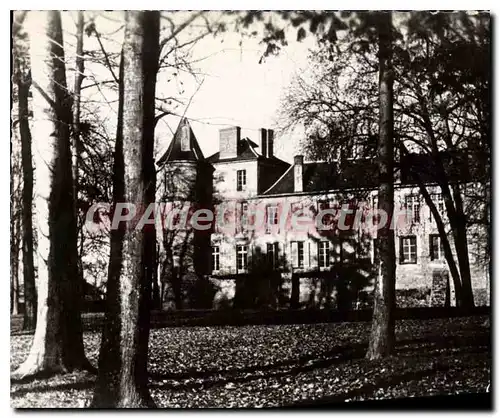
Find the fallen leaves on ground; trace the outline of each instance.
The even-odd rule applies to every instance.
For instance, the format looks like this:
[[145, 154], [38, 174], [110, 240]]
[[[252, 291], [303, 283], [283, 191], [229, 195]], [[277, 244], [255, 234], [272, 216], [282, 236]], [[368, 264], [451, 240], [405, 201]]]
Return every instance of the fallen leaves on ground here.
[[[151, 394], [159, 407], [167, 408], [184, 407], [273, 407], [327, 399], [340, 402], [374, 399], [481, 392], [485, 392], [490, 380], [491, 359], [489, 322], [483, 316], [427, 320], [399, 320], [396, 327], [397, 349], [393, 356], [384, 360], [370, 362], [364, 359], [370, 328], [370, 323], [330, 323], [320, 324], [225, 327], [195, 327], [155, 329], [151, 331], [149, 365]], [[28, 383], [13, 383], [11, 389], [11, 403], [13, 407], [84, 407], [91, 397], [95, 377], [86, 373], [71, 373], [46, 379], [36, 379]], [[11, 370], [15, 369], [27, 356], [33, 335], [17, 335], [11, 337]], [[90, 332], [84, 335], [86, 352], [92, 364], [97, 365], [100, 337], [100, 333]]]

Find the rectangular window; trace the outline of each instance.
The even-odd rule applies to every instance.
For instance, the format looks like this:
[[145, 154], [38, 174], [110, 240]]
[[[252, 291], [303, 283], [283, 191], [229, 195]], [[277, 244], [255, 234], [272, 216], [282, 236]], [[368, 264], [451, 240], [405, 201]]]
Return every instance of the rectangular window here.
[[237, 191], [241, 191], [245, 189], [246, 185], [246, 170], [237, 170]]
[[276, 243], [268, 243], [267, 246], [267, 259], [269, 264], [268, 265], [273, 268], [271, 269], [275, 269], [278, 267], [279, 261], [279, 246], [278, 242], [274, 242]]
[[296, 268], [302, 268], [304, 265], [304, 242], [300, 241], [293, 241], [295, 242], [291, 242], [291, 250], [292, 266]]
[[212, 271], [219, 271], [220, 269], [220, 251], [219, 246], [212, 246]]
[[430, 237], [429, 241], [430, 249], [430, 256], [431, 260], [440, 260], [444, 259], [444, 255], [443, 244], [440, 236], [436, 234], [431, 234]]
[[400, 264], [417, 264], [417, 244], [415, 236], [409, 236], [405, 237], [400, 237]]
[[[443, 197], [441, 193], [433, 193], [435, 194], [431, 194], [431, 198], [439, 213], [441, 217], [442, 218], [445, 213], [445, 207]], [[434, 218], [431, 212], [431, 219], [435, 219]]]
[[248, 214], [248, 203], [246, 202], [242, 202], [241, 205], [241, 210], [242, 216], [247, 216]]
[[237, 245], [236, 250], [237, 248], [237, 270], [239, 271], [243, 271], [247, 270], [248, 264], [248, 246], [246, 245]]
[[319, 267], [329, 267], [330, 265], [330, 243], [327, 241], [320, 241], [318, 245], [318, 259]]
[[405, 198], [405, 204], [406, 208], [410, 213], [410, 222], [413, 223], [419, 223], [420, 221], [420, 203], [419, 196], [415, 195], [407, 195]]
[[241, 202], [240, 206], [239, 223], [240, 230], [244, 230], [245, 227], [249, 225], [249, 220], [248, 203], [246, 202]]
[[268, 206], [267, 209], [267, 224], [270, 225], [277, 225], [278, 223], [278, 207], [276, 206]]

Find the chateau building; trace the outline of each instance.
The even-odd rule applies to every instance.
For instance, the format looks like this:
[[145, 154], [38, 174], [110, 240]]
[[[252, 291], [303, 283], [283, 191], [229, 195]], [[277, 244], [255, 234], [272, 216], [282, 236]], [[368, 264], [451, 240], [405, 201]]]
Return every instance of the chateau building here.
[[[165, 154], [158, 162], [157, 200], [165, 204], [163, 217], [164, 227], [157, 231], [159, 278], [164, 308], [214, 308], [230, 306], [249, 307], [330, 307], [336, 309], [354, 309], [369, 305], [374, 274], [375, 246], [378, 222], [383, 222], [382, 215], [372, 212], [377, 206], [377, 172], [375, 162], [359, 147], [354, 147], [335, 162], [305, 162], [303, 156], [297, 154], [292, 165], [274, 156], [274, 131], [261, 128], [259, 144], [242, 137], [239, 126], [220, 130], [219, 152], [206, 159], [187, 119], [182, 119]], [[405, 161], [396, 175], [395, 192], [395, 212], [392, 222], [395, 230], [397, 266], [396, 273], [397, 303], [403, 306], [440, 306], [455, 303], [453, 286], [436, 222], [412, 178], [412, 170], [420, 170], [427, 184], [427, 188], [443, 220], [447, 225], [445, 206], [439, 189], [422, 167]], [[488, 231], [475, 228], [469, 242], [472, 284], [476, 305], [489, 303], [489, 281], [488, 268], [475, 251], [477, 236], [486, 239]], [[456, 181], [463, 180], [464, 190], [475, 185], [458, 169]], [[426, 159], [418, 154], [417, 162]], [[199, 223], [193, 228], [193, 220]]]

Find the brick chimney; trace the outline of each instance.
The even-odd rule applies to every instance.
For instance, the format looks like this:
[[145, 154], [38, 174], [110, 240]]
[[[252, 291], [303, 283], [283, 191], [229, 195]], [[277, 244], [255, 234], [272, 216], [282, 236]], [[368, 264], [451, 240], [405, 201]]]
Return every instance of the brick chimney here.
[[294, 192], [303, 192], [303, 162], [304, 158], [302, 155], [298, 155], [294, 157]]
[[237, 150], [241, 135], [241, 130], [239, 126], [225, 128], [220, 130], [219, 139], [220, 137], [220, 159], [228, 159], [237, 157]]
[[261, 153], [263, 157], [267, 158], [267, 129], [263, 128], [261, 130]]
[[274, 136], [274, 132], [272, 129], [268, 129], [267, 132], [267, 156], [268, 158], [272, 158], [274, 154], [273, 150]]

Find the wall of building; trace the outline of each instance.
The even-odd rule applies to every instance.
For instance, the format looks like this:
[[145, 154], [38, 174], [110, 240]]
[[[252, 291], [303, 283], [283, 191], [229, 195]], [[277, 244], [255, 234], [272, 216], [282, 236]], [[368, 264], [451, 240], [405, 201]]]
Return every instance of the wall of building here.
[[[257, 197], [247, 200], [249, 206], [265, 213], [267, 206], [278, 206], [280, 223], [272, 228], [263, 227], [253, 231], [246, 231], [236, 225], [234, 230], [216, 233], [212, 237], [212, 245], [220, 245], [220, 271], [214, 272], [214, 276], [221, 277], [236, 274], [236, 245], [243, 244], [249, 245], [249, 260], [256, 250], [265, 253], [267, 244], [277, 242], [285, 261], [282, 269], [287, 272], [291, 271], [291, 241], [303, 241], [305, 250], [304, 264], [303, 268], [293, 268], [294, 274], [306, 276], [300, 279], [300, 299], [302, 304], [324, 306], [331, 301], [335, 302], [337, 290], [334, 285], [325, 295], [325, 278], [314, 277], [314, 272], [323, 273], [332, 272], [329, 280], [338, 280], [338, 263], [341, 263], [343, 239], [355, 239], [358, 243], [363, 242], [368, 247], [371, 263], [374, 256], [374, 245], [373, 240], [376, 236], [376, 228], [364, 229], [353, 232], [338, 233], [334, 235], [319, 231], [312, 225], [304, 231], [290, 229], [291, 213], [298, 207], [302, 207], [312, 217], [318, 213], [320, 201], [329, 201], [338, 205], [342, 200], [357, 197], [369, 205], [374, 205], [375, 191], [365, 192], [328, 193], [315, 195], [299, 194], [284, 196]], [[405, 208], [405, 196], [410, 195], [419, 196], [418, 188], [400, 187], [395, 189], [395, 208], [397, 215], [395, 228], [397, 291], [399, 304], [425, 305], [433, 303], [435, 293], [442, 290], [433, 290], [435, 274], [443, 271], [448, 272], [450, 300], [454, 305], [454, 288], [445, 259], [431, 260], [430, 235], [438, 233], [437, 227], [424, 200], [420, 196], [420, 221], [414, 222], [408, 218]], [[472, 283], [478, 304], [486, 304], [489, 292], [488, 288], [487, 271], [484, 266], [475, 263], [475, 258], [471, 256]], [[408, 263], [400, 262], [400, 238], [412, 235], [416, 237], [417, 251], [416, 263]], [[327, 268], [318, 268], [317, 242], [325, 239], [331, 243], [331, 266]], [[365, 292], [370, 293], [372, 276], [371, 265], [356, 265], [354, 273], [366, 277]], [[450, 235], [452, 250], [455, 255], [453, 240]], [[359, 306], [363, 302], [358, 299], [355, 303]], [[439, 191], [429, 188], [431, 194]], [[284, 287], [290, 286], [285, 278]], [[287, 210], [289, 215], [282, 216]], [[351, 269], [348, 274], [354, 274]]]
[[[215, 199], [223, 199], [227, 201], [246, 199], [256, 196], [258, 192], [258, 179], [257, 160], [250, 160], [246, 161], [242, 161], [226, 162], [222, 161], [214, 164], [213, 186]], [[246, 187], [241, 191], [237, 191], [237, 170], [246, 170]]]
[[[243, 161], [222, 161], [214, 164], [213, 177], [209, 169], [200, 169], [200, 163], [190, 162], [170, 164], [160, 175], [157, 200], [184, 200], [193, 205], [207, 206], [213, 195], [216, 223], [211, 233], [196, 234], [190, 231], [179, 233], [168, 249], [163, 242], [162, 254], [173, 254], [173, 266], [178, 265], [179, 249], [189, 240], [188, 248], [181, 251], [187, 261], [185, 272], [195, 277], [209, 277], [213, 301], [213, 307], [232, 306], [242, 293], [252, 293], [254, 299], [264, 301], [271, 306], [290, 306], [294, 286], [291, 282], [298, 283], [298, 303], [304, 307], [339, 307], [346, 297], [351, 297], [350, 308], [366, 306], [369, 302], [373, 282], [374, 240], [377, 234], [374, 225], [343, 231], [318, 230], [314, 220], [326, 201], [335, 211], [343, 204], [357, 200], [360, 206], [368, 210], [376, 205], [376, 190], [351, 190], [312, 194], [300, 193], [278, 196], [262, 196], [262, 172], [258, 159]], [[399, 184], [395, 188], [395, 229], [397, 302], [401, 306], [426, 306], [454, 302], [454, 289], [446, 260], [431, 260], [430, 236], [438, 233], [437, 226], [417, 187], [403, 187]], [[489, 304], [489, 283], [488, 266], [485, 262], [482, 238], [486, 239], [488, 232], [485, 227], [476, 226], [470, 232], [471, 239], [469, 247], [473, 288], [477, 305]], [[267, 282], [261, 266], [266, 263], [267, 244], [278, 245], [279, 259], [279, 279]], [[401, 262], [401, 239], [413, 235], [416, 240], [416, 262]], [[420, 206], [418, 222], [410, 220], [405, 205], [407, 195], [417, 196]], [[292, 243], [296, 240], [304, 243], [304, 261], [302, 267], [292, 266]], [[246, 271], [237, 271], [236, 245], [246, 245], [248, 249], [248, 267]], [[318, 267], [318, 242], [330, 242], [329, 267]], [[309, 219], [308, 226], [300, 230], [292, 226], [292, 214], [299, 210]], [[212, 272], [205, 268], [211, 260], [211, 246], [218, 246], [220, 269]], [[278, 224], [268, 227], [267, 216], [269, 206], [278, 207]], [[237, 170], [246, 170], [246, 185], [242, 191], [237, 190]], [[251, 228], [240, 221], [243, 203], [248, 207]], [[365, 254], [348, 264], [345, 260], [356, 252]], [[454, 242], [450, 235], [450, 244], [455, 255]], [[440, 192], [432, 187], [428, 189], [431, 194]], [[266, 292], [273, 292], [273, 297], [262, 296]], [[165, 241], [164, 230], [158, 238]], [[356, 219], [362, 223], [366, 220], [363, 216]], [[261, 220], [260, 224], [255, 227], [255, 220]], [[352, 223], [352, 214], [346, 224]]]

